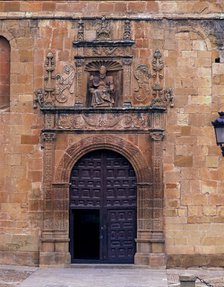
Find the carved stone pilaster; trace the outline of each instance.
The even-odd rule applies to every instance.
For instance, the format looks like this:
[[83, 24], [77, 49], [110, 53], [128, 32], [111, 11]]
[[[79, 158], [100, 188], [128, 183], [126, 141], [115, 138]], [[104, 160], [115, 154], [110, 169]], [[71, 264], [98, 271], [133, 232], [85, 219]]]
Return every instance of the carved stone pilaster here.
[[153, 175], [153, 229], [152, 238], [160, 240], [163, 239], [163, 163], [162, 159], [163, 147], [163, 143], [162, 141], [164, 137], [164, 131], [162, 130], [154, 130], [150, 132], [150, 134], [152, 141], [152, 161], [153, 171], [152, 169]]
[[82, 59], [76, 59], [76, 90], [77, 88], [76, 93], [76, 97], [75, 104], [79, 104], [78, 105], [82, 102], [82, 88], [83, 74], [83, 70], [84, 60]]
[[123, 85], [123, 89], [124, 93], [123, 98], [124, 104], [127, 103], [131, 102], [131, 70], [132, 58], [124, 58], [123, 61], [123, 78], [124, 76]]
[[52, 227], [52, 208], [51, 204], [52, 196], [52, 183], [54, 172], [54, 158], [55, 146], [56, 134], [54, 133], [43, 133], [42, 136], [42, 141], [44, 149], [43, 162], [43, 178], [44, 200], [44, 229], [51, 229]]
[[78, 30], [77, 39], [80, 41], [84, 40], [84, 23], [80, 18], [80, 21], [78, 23]]
[[[55, 117], [53, 113], [45, 113], [44, 116], [44, 128], [47, 129], [53, 129], [55, 125]], [[43, 139], [43, 136], [42, 137]]]
[[126, 20], [124, 23], [124, 28], [123, 39], [126, 40], [130, 40], [131, 38], [131, 24], [130, 20]]

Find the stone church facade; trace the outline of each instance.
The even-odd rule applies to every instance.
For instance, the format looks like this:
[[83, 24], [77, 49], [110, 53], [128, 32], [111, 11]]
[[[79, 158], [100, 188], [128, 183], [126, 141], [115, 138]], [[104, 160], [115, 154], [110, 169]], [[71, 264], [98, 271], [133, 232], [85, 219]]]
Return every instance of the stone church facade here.
[[214, 130], [211, 123], [224, 108], [224, 46], [223, 2], [218, 1], [0, 1], [0, 124], [1, 128], [0, 203], [0, 263], [36, 266], [66, 266], [72, 263], [124, 263], [156, 267], [223, 266], [224, 242], [224, 205], [223, 172], [224, 162], [220, 149], [216, 145]]

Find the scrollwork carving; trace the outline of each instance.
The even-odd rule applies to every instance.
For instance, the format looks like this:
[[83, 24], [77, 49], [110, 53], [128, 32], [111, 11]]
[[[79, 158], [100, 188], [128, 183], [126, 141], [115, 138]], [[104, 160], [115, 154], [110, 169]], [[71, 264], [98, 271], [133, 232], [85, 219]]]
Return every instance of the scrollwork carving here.
[[56, 99], [59, 103], [63, 103], [67, 101], [68, 99], [68, 95], [74, 93], [74, 83], [75, 71], [73, 66], [71, 65], [66, 65], [65, 67], [64, 65], [64, 70], [62, 74], [57, 74], [56, 77], [56, 86], [55, 95]]
[[46, 97], [46, 93], [44, 89], [38, 89], [34, 91], [35, 96], [33, 104], [33, 107], [36, 109], [38, 106], [38, 104], [41, 108], [44, 104], [45, 98]]
[[138, 86], [135, 90], [135, 99], [139, 101], [144, 101], [150, 94], [150, 90], [149, 79], [151, 78], [151, 74], [147, 65], [142, 64], [137, 67], [135, 73], [134, 71], [134, 76], [137, 82]]
[[137, 129], [148, 130], [149, 126], [150, 126], [150, 122], [148, 114], [133, 114], [129, 115], [117, 114], [116, 115], [110, 114], [96, 114], [86, 115], [82, 114], [72, 115], [61, 114], [57, 119], [56, 128], [65, 130], [80, 129], [90, 130], [94, 129], [105, 130], [112, 130]]
[[45, 69], [44, 88], [41, 88], [34, 91], [35, 96], [33, 106], [36, 109], [38, 105], [41, 107], [51, 106], [55, 106], [55, 102], [61, 103], [65, 103], [68, 99], [69, 94], [74, 94], [74, 86], [73, 88], [75, 74], [75, 70], [73, 66], [69, 64], [64, 66], [64, 70], [62, 74], [54, 75], [55, 67], [55, 60], [53, 52], [49, 52], [46, 57], [45, 66], [44, 64]]
[[108, 56], [113, 54], [114, 55], [122, 55], [124, 54], [124, 50], [118, 47], [93, 47], [92, 50], [93, 55]]

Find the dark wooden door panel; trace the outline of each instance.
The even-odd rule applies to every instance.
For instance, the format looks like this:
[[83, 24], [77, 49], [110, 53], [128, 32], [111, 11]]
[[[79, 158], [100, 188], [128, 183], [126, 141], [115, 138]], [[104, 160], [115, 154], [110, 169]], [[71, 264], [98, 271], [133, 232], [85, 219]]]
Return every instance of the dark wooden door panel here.
[[72, 171], [71, 178], [70, 205], [70, 209], [84, 209], [99, 208], [100, 212], [100, 234], [99, 238], [100, 254], [100, 258], [101, 262], [118, 263], [132, 263], [134, 258], [135, 250], [136, 224], [136, 178], [134, 170], [128, 161], [121, 155], [112, 151], [104, 150], [100, 150], [89, 153], [80, 159], [74, 167]]
[[136, 228], [135, 224], [136, 220], [136, 211], [132, 209], [128, 210], [108, 210], [108, 219], [107, 217], [108, 223], [108, 259], [118, 262], [122, 261], [124, 263], [133, 263], [133, 257], [135, 253], [135, 245], [133, 241], [135, 237], [135, 232]]

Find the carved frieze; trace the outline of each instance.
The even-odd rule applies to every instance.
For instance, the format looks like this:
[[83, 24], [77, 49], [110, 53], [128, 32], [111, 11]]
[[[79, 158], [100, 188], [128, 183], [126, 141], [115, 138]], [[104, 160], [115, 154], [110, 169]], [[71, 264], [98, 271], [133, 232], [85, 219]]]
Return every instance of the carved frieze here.
[[60, 114], [57, 118], [56, 125], [56, 129], [71, 130], [91, 130], [95, 129], [102, 130], [149, 130], [150, 124], [149, 115], [145, 113], [143, 114], [110, 114], [112, 113], [106, 114], [92, 114], [91, 115], [85, 114], [77, 114], [73, 115], [65, 114]]

